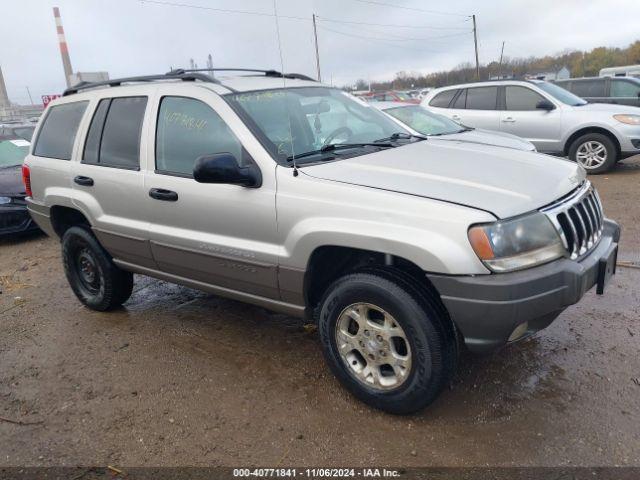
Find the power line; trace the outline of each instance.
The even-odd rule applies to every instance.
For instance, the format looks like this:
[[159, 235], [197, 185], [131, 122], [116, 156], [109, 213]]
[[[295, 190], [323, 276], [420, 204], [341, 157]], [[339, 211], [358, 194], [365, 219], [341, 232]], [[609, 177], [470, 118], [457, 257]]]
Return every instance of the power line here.
[[360, 39], [377, 41], [390, 46], [397, 47], [407, 50], [413, 50], [422, 52], [435, 53], [442, 53], [448, 50], [438, 50], [440, 51], [429, 50], [422, 48], [416, 48], [392, 43], [388, 43], [390, 39], [375, 37], [359, 35], [345, 32], [328, 28], [319, 24], [318, 28], [331, 32], [338, 34], [346, 36]]
[[[215, 11], [221, 13], [240, 14], [260, 16], [271, 17], [275, 17], [274, 13], [264, 12], [245, 10], [225, 9], [200, 5], [189, 4], [158, 0], [139, 0], [142, 4], [146, 3], [169, 6]], [[311, 21], [310, 18], [295, 16], [278, 15], [279, 18], [292, 19], [298, 20]]]
[[405, 28], [425, 29], [444, 30], [467, 30], [467, 27], [456, 27], [438, 26], [416, 25], [390, 24], [373, 23], [357, 21], [338, 20], [332, 19], [327, 18], [316, 15], [317, 18], [323, 21], [333, 23], [349, 24], [371, 26], [382, 27]]
[[453, 16], [470, 18], [471, 16], [469, 15], [447, 12], [428, 10], [411, 7], [402, 6], [378, 1], [370, 0], [354, 0], [358, 2], [370, 4], [381, 6], [386, 6], [394, 8], [419, 12], [433, 14]]

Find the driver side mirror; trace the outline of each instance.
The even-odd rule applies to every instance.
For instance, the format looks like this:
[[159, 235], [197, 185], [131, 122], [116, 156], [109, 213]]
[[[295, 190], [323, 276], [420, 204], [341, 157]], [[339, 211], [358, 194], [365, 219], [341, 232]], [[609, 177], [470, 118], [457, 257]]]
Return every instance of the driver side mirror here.
[[536, 109], [539, 109], [547, 111], [551, 111], [555, 109], [556, 108], [554, 104], [548, 100], [545, 100], [547, 99], [539, 101], [536, 105]]
[[200, 157], [196, 160], [193, 172], [193, 177], [197, 182], [202, 183], [232, 184], [252, 188], [256, 188], [260, 187], [262, 183], [262, 179], [260, 171], [258, 167], [254, 165], [244, 167], [240, 167], [237, 160], [233, 154], [229, 153], [217, 153], [219, 154], [205, 155]]

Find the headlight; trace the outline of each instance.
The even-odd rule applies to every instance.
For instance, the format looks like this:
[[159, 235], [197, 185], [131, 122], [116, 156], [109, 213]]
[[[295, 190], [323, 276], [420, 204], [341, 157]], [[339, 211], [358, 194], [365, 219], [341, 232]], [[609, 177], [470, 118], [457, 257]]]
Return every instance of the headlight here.
[[619, 114], [613, 116], [614, 119], [622, 123], [630, 125], [636, 125], [640, 126], [640, 115]]
[[535, 213], [513, 219], [473, 226], [468, 230], [468, 237], [472, 247], [477, 255], [489, 269], [495, 272], [506, 272], [530, 267], [551, 261], [565, 255], [566, 251], [558, 234], [549, 219], [543, 213]]
[[11, 197], [4, 197], [0, 196], [0, 205], [11, 203], [12, 200]]

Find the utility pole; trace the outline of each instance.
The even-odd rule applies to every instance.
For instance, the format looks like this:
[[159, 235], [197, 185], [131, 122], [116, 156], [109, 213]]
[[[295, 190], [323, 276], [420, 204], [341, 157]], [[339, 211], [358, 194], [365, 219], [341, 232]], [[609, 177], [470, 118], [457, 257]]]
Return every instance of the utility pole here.
[[472, 14], [473, 26], [474, 41], [475, 47], [476, 71], [476, 74], [477, 80], [480, 80], [480, 71], [478, 54], [478, 50], [477, 33], [476, 18], [475, 13], [473, 16]]
[[498, 78], [501, 79], [502, 75], [502, 69], [503, 57], [505, 41], [502, 42], [502, 47], [501, 52], [499, 66], [499, 74]]
[[313, 25], [315, 44], [316, 61], [317, 71], [317, 77], [318, 81], [321, 81], [321, 77], [320, 62], [319, 55], [318, 38], [317, 33], [316, 16], [314, 13], [312, 17], [313, 19]]

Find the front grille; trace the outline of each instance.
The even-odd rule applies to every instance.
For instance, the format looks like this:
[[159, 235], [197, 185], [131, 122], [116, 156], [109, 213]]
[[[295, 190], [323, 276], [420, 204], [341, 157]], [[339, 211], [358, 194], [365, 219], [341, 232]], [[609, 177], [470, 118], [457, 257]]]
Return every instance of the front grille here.
[[590, 182], [585, 181], [583, 185], [566, 197], [555, 203], [540, 210], [551, 220], [558, 232], [571, 259], [580, 259], [595, 247], [601, 238], [603, 229], [603, 212], [600, 198]]

